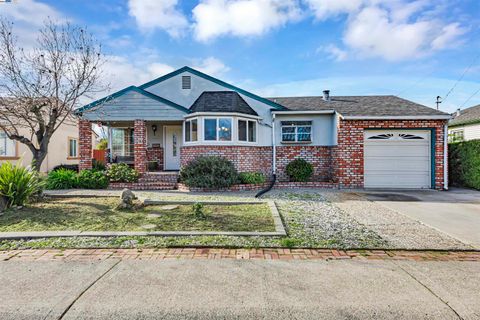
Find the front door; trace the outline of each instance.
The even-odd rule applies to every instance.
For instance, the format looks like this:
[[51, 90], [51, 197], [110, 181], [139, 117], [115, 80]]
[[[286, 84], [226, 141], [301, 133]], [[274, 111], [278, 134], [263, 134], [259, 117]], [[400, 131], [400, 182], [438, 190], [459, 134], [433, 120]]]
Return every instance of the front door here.
[[182, 126], [165, 126], [164, 137], [164, 159], [165, 161], [164, 170], [180, 170], [180, 149], [182, 141]]

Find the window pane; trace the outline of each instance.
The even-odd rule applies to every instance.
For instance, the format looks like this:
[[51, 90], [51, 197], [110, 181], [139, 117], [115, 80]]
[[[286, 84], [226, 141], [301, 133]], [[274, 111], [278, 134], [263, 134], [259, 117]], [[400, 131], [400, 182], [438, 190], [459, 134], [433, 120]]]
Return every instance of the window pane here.
[[191, 123], [190, 121], [186, 121], [185, 124], [185, 140], [186, 142], [191, 141], [190, 131]]
[[6, 156], [7, 154], [7, 138], [5, 133], [3, 132], [1, 132], [0, 135], [0, 156]]
[[70, 139], [69, 142], [69, 156], [72, 157], [77, 157], [77, 140], [73, 139]]
[[289, 133], [295, 133], [295, 127], [282, 127], [282, 134]]
[[251, 142], [256, 142], [256, 122], [254, 121], [249, 121], [248, 124], [249, 124], [248, 131], [248, 141]]
[[216, 129], [217, 120], [215, 119], [205, 119], [204, 122], [204, 139], [212, 141], [217, 139], [216, 136]]
[[238, 130], [239, 140], [242, 141], [247, 141], [247, 121], [239, 120], [238, 123]]
[[222, 141], [231, 141], [231, 119], [227, 118], [219, 118], [219, 129], [218, 127], [219, 133], [219, 140]]
[[298, 137], [298, 141], [311, 141], [311, 127], [298, 127], [297, 130]]
[[191, 137], [191, 141], [197, 141], [197, 120], [195, 119], [196, 120], [192, 120], [191, 123], [192, 130]]

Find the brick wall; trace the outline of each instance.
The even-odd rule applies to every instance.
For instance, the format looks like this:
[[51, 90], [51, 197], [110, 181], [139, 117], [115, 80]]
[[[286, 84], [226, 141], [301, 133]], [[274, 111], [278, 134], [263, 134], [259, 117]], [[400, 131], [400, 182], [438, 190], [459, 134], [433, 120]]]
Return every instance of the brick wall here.
[[135, 120], [134, 125], [134, 165], [136, 170], [141, 173], [145, 173], [147, 170], [147, 158], [146, 135], [146, 125], [144, 120]]
[[314, 166], [314, 173], [312, 179], [314, 181], [331, 181], [334, 175], [333, 162], [333, 147], [323, 146], [308, 146], [296, 145], [294, 146], [277, 146], [276, 151], [277, 179], [279, 181], [289, 181], [289, 178], [285, 170], [287, 165], [293, 160], [299, 158], [306, 160]]
[[197, 157], [201, 155], [207, 156], [220, 156], [228, 159], [233, 162], [236, 168], [239, 172], [262, 172], [268, 177], [270, 177], [272, 172], [272, 147], [246, 146], [183, 146], [181, 149], [181, 166], [184, 166]]
[[79, 137], [79, 170], [92, 169], [92, 127], [90, 121], [80, 119], [78, 123]]
[[163, 148], [157, 145], [150, 147], [147, 148], [147, 160], [150, 161], [157, 161], [157, 162], [159, 166], [159, 170], [163, 170], [164, 166], [163, 161]]
[[384, 121], [360, 120], [347, 120], [339, 122], [338, 135], [338, 146], [334, 148], [335, 176], [339, 183], [340, 188], [363, 188], [364, 184], [364, 129], [403, 129], [401, 128], [435, 129], [435, 189], [443, 189], [444, 185], [443, 172], [444, 168], [443, 159], [444, 126], [446, 122], [443, 120], [388, 120]]

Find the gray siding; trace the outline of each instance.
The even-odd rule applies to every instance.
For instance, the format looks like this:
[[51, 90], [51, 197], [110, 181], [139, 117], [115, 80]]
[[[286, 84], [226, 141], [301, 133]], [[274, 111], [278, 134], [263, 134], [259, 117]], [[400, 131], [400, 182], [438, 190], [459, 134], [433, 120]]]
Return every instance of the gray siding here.
[[171, 106], [145, 96], [137, 92], [132, 91], [98, 106], [89, 111], [85, 112], [83, 117], [88, 120], [99, 121], [123, 121], [139, 119], [150, 120], [182, 120], [185, 113]]
[[[281, 142], [281, 121], [287, 121], [291, 120], [296, 121], [312, 121], [312, 143], [307, 145], [322, 146], [331, 146], [336, 145], [335, 122], [336, 115], [332, 114], [327, 115], [277, 115], [275, 119], [275, 130], [276, 134], [275, 138], [277, 146], [283, 145]], [[293, 145], [291, 144], [285, 144], [288, 145]]]

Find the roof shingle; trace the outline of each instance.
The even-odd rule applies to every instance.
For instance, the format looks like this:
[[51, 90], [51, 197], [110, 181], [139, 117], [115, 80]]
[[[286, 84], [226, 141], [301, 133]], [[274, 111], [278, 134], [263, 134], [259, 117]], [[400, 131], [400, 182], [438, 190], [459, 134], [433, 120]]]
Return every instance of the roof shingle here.
[[225, 112], [240, 113], [259, 116], [238, 93], [234, 91], [205, 91], [200, 95], [190, 108], [191, 112]]
[[386, 95], [382, 96], [331, 96], [330, 101], [326, 101], [320, 96], [294, 97], [275, 97], [269, 99], [286, 107], [291, 110], [302, 111], [334, 110], [345, 116], [425, 116], [448, 115], [448, 114], [420, 104], [391, 95]]
[[480, 105], [478, 105], [460, 111], [460, 115], [456, 117], [449, 122], [449, 126], [455, 126], [467, 124], [479, 123], [480, 121]]

